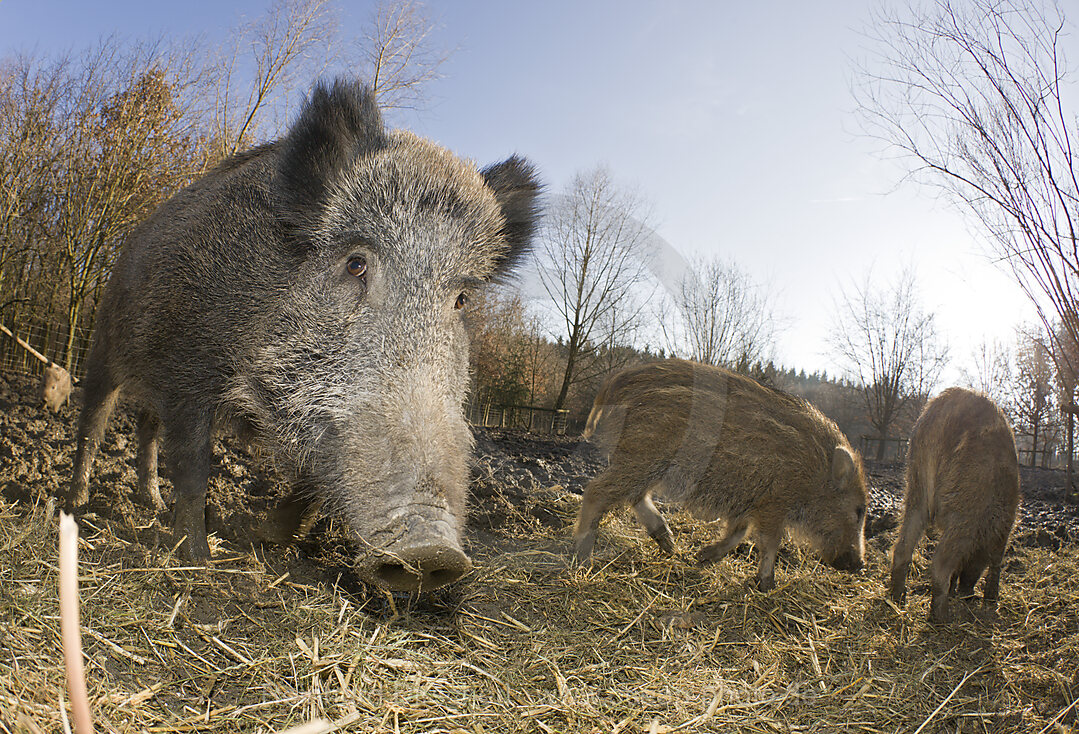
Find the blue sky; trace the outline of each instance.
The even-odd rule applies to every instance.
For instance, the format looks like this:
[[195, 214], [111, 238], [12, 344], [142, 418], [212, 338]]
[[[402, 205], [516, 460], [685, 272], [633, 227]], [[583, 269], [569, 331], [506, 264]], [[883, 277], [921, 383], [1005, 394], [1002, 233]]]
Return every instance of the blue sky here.
[[[484, 164], [516, 151], [534, 160], [552, 191], [560, 190], [576, 172], [605, 162], [620, 182], [635, 187], [652, 205], [654, 229], [684, 254], [722, 254], [771, 285], [777, 294], [776, 310], [786, 323], [775, 352], [779, 361], [799, 368], [837, 370], [825, 344], [838, 289], [864, 277], [869, 267], [882, 284], [895, 269], [910, 263], [917, 269], [926, 306], [937, 312], [940, 329], [952, 348], [953, 366], [944, 379], [954, 383], [959, 368], [982, 338], [1010, 338], [1015, 325], [1034, 320], [1034, 312], [1012, 280], [986, 257], [976, 234], [956, 211], [927, 191], [908, 185], [895, 188], [903, 170], [881, 157], [877, 144], [859, 136], [850, 89], [868, 4], [859, 0], [750, 3], [690, 2], [435, 2], [430, 7], [441, 23], [437, 43], [456, 48], [424, 111], [399, 117], [398, 122]], [[114, 32], [130, 39], [203, 35], [217, 40], [243, 16], [258, 16], [267, 2], [104, 3], [0, 0], [0, 52], [78, 49]], [[354, 36], [370, 12], [370, 3], [342, 4], [343, 33]]]

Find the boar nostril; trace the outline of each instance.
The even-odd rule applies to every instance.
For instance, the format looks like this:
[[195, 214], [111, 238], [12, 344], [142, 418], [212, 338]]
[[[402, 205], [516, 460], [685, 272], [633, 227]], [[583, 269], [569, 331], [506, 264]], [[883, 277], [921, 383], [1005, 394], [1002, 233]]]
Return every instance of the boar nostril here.
[[378, 584], [391, 590], [406, 591], [424, 591], [448, 584], [458, 579], [471, 568], [471, 561], [463, 552], [455, 548], [438, 545], [413, 547], [394, 552], [394, 560], [384, 560], [374, 565], [369, 572], [370, 577]]
[[375, 570], [374, 576], [377, 581], [388, 588], [395, 589], [416, 585], [417, 577], [401, 563], [381, 563]]

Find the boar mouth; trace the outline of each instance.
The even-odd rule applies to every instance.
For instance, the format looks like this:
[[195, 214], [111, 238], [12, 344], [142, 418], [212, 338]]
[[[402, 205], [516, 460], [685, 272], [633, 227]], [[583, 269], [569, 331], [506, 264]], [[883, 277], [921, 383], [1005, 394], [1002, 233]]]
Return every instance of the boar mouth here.
[[864, 566], [864, 561], [858, 554], [848, 551], [837, 556], [827, 563], [837, 570], [849, 572], [856, 572], [861, 570]]

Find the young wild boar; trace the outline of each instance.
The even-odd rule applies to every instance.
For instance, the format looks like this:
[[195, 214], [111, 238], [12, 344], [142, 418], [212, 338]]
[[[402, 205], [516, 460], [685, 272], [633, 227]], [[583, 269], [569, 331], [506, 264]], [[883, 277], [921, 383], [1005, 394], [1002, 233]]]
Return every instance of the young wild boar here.
[[386, 130], [369, 88], [339, 80], [329, 86], [318, 84], [285, 138], [234, 156], [166, 202], [129, 237], [115, 266], [98, 315], [86, 379], [72, 489], [74, 503], [86, 503], [93, 456], [120, 390], [140, 404], [138, 490], [158, 507], [156, 446], [160, 436], [174, 485], [174, 530], [187, 556], [198, 561], [209, 557], [204, 516], [213, 427], [223, 419], [252, 430], [312, 497], [347, 518], [362, 547], [357, 569], [366, 577], [392, 589], [428, 589], [455, 580], [471, 566], [460, 544], [472, 437], [463, 415], [469, 352], [460, 312], [474, 288], [509, 272], [528, 249], [536, 221], [539, 186], [531, 165], [516, 156], [482, 170], [410, 132]]
[[42, 400], [46, 408], [54, 413], [58, 412], [67, 402], [72, 390], [72, 381], [70, 373], [59, 365], [49, 362], [42, 376], [41, 387]]
[[668, 360], [631, 368], [611, 376], [597, 395], [584, 433], [606, 453], [611, 465], [586, 486], [576, 529], [574, 550], [579, 560], [591, 555], [600, 518], [614, 505], [625, 502], [633, 506], [638, 519], [665, 552], [674, 552], [671, 532], [650, 498], [658, 491], [706, 519], [721, 518], [727, 521], [726, 537], [704, 548], [699, 555], [701, 562], [717, 562], [741, 542], [752, 527], [756, 530], [759, 554], [758, 585], [763, 591], [774, 587], [774, 562], [785, 528], [805, 536], [831, 565], [847, 570], [861, 569], [864, 556], [864, 527], [867, 493], [861, 461], [837, 426], [808, 403], [724, 369], [678, 360]]
[[1018, 461], [1013, 433], [1003, 412], [985, 396], [962, 388], [950, 388], [928, 403], [912, 430], [907, 460], [905, 508], [901, 530], [892, 552], [891, 597], [898, 605], [905, 601], [907, 572], [915, 549], [930, 522], [937, 526], [938, 538], [932, 562], [932, 586], [931, 619], [939, 622], [948, 620], [948, 597], [958, 581], [958, 595], [969, 598], [982, 573], [988, 568], [983, 589], [985, 602], [991, 605], [998, 599], [1001, 562], [1019, 505]]

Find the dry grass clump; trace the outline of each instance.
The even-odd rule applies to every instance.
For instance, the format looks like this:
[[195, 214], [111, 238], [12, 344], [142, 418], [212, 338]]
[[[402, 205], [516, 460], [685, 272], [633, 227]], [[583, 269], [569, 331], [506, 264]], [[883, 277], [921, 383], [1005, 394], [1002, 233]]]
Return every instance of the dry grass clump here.
[[[472, 548], [478, 568], [457, 588], [412, 600], [365, 589], [344, 575], [321, 581], [294, 551], [259, 554], [217, 544], [212, 568], [186, 568], [153, 541], [153, 528], [111, 524], [91, 516], [82, 519], [80, 540], [83, 641], [93, 716], [99, 731], [276, 731], [322, 718], [310, 731], [417, 732], [492, 732], [849, 731], [1068, 731], [1075, 726], [1079, 678], [1079, 561], [1073, 545], [1059, 552], [1016, 547], [1008, 557], [998, 614], [957, 603], [958, 623], [930, 627], [924, 562], [912, 575], [911, 599], [902, 611], [883, 601], [888, 535], [872, 542], [868, 569], [857, 577], [831, 570], [797, 549], [781, 554], [775, 591], [764, 595], [747, 587], [756, 569], [751, 553], [739, 553], [708, 569], [694, 565], [691, 553], [716, 530], [676, 514], [671, 518], [684, 557], [665, 559], [628, 517], [613, 517], [602, 529], [594, 565], [577, 569], [568, 563], [568, 528], [552, 529], [524, 511]], [[56, 520], [51, 503], [0, 504], [0, 732], [60, 732], [67, 716], [56, 595]], [[570, 523], [575, 503], [554, 490], [535, 498]]]

